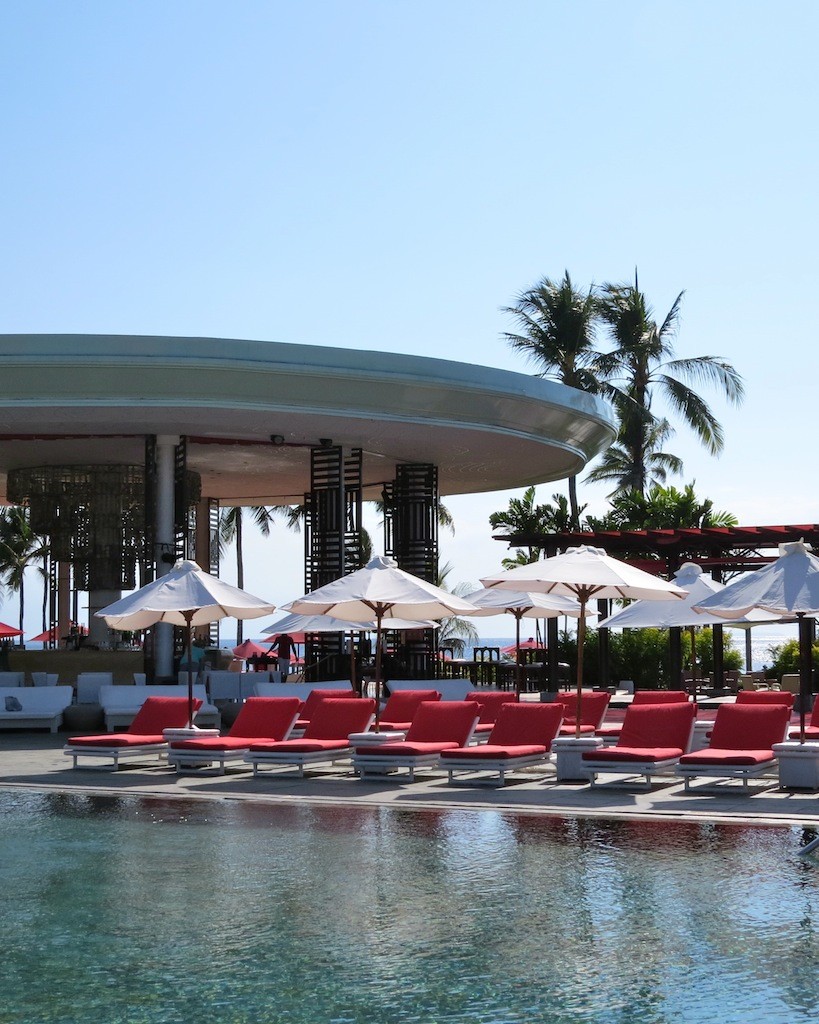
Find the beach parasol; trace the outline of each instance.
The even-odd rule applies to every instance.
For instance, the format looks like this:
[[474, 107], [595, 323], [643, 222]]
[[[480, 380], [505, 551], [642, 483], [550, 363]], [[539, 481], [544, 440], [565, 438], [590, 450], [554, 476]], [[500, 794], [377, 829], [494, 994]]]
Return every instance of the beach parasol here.
[[249, 619], [271, 614], [276, 606], [228, 584], [202, 570], [198, 564], [189, 560], [179, 560], [169, 572], [130, 595], [94, 613], [103, 619], [110, 628], [127, 630], [142, 629], [163, 622], [184, 627], [186, 632], [186, 646], [188, 666], [188, 727], [193, 728], [192, 628], [226, 618]]
[[23, 631], [19, 629], [1, 622], [0, 623], [0, 639], [9, 639], [15, 637], [23, 636]]
[[[43, 643], [54, 642], [58, 639], [56, 626], [51, 628], [30, 639], [30, 642], [39, 642]], [[84, 626], [75, 626], [74, 629], [80, 635], [84, 636], [88, 635], [88, 629]]]
[[776, 561], [726, 586], [723, 590], [700, 602], [695, 609], [715, 614], [725, 619], [737, 620], [755, 610], [797, 617], [799, 628], [800, 670], [800, 743], [805, 743], [805, 711], [812, 693], [812, 657], [813, 629], [812, 622], [819, 613], [819, 558], [811, 554], [810, 547], [801, 541], [779, 544], [779, 556]]
[[[426, 620], [476, 611], [474, 605], [432, 584], [402, 570], [389, 558], [376, 556], [363, 568], [348, 574], [298, 599], [285, 604], [282, 608], [296, 613], [330, 615], [348, 624], [346, 628], [363, 628], [365, 622], [375, 623], [376, 638], [375, 691], [377, 732], [381, 681], [381, 643], [384, 626], [391, 628], [423, 628]], [[401, 626], [394, 625], [397, 620], [404, 620]]]
[[628, 598], [655, 600], [682, 599], [686, 592], [675, 585], [609, 556], [603, 550], [587, 546], [581, 546], [548, 558], [517, 567], [481, 581], [487, 587], [562, 595], [576, 598], [580, 604], [577, 641], [578, 650], [577, 669], [576, 737], [580, 738], [580, 729], [583, 671], [583, 651], [586, 628], [586, 607], [589, 600]]
[[[696, 680], [696, 648], [694, 642], [694, 631], [697, 626], [714, 625], [731, 625], [724, 617], [694, 609], [704, 600], [723, 591], [725, 586], [703, 571], [698, 564], [687, 562], [674, 574], [673, 582], [688, 593], [680, 601], [664, 602], [638, 600], [612, 614], [598, 624], [602, 628], [686, 628], [692, 631], [692, 658], [694, 662], [694, 676]], [[780, 621], [781, 615], [754, 609], [732, 624], [740, 628], [748, 628], [755, 624]]]
[[[477, 617], [495, 615], [502, 613], [513, 615], [515, 619], [516, 641], [512, 650], [515, 654], [516, 665], [515, 676], [515, 692], [519, 698], [521, 690], [521, 675], [520, 652], [524, 647], [520, 640], [520, 627], [522, 618], [554, 618], [564, 615], [580, 618], [581, 606], [575, 599], [561, 595], [509, 590], [501, 588], [485, 588], [465, 595], [465, 599], [478, 607], [477, 611], [467, 613], [469, 617]], [[528, 644], [531, 649], [539, 646], [533, 641]]]
[[248, 639], [236, 647], [232, 649], [232, 654], [238, 659], [246, 660], [252, 657], [266, 654], [267, 650], [251, 640]]

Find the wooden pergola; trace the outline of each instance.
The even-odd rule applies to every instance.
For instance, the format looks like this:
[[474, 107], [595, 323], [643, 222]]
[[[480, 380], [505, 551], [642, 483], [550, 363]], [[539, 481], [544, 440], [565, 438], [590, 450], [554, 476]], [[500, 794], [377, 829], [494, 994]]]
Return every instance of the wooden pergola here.
[[[736, 575], [757, 569], [776, 560], [780, 543], [802, 540], [819, 551], [819, 524], [649, 529], [634, 530], [574, 531], [562, 533], [523, 533], [493, 536], [495, 540], [506, 542], [511, 547], [536, 547], [544, 551], [547, 557], [580, 545], [591, 545], [644, 570], [670, 579], [685, 562], [694, 562], [720, 582], [726, 582]], [[555, 685], [558, 678], [557, 661], [558, 628], [556, 619], [547, 620], [548, 669], [550, 682]], [[722, 626], [714, 626], [714, 683], [721, 687], [724, 677], [722, 650]], [[671, 629], [671, 670], [673, 679], [682, 673], [681, 630]], [[602, 680], [609, 680], [607, 630], [601, 630], [600, 652]]]

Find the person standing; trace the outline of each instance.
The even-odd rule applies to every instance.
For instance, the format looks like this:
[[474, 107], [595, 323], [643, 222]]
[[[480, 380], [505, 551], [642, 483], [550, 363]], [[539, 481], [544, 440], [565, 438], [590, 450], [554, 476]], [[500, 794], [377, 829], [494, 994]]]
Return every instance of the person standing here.
[[294, 645], [291, 637], [286, 633], [280, 634], [274, 646], [276, 652], [278, 669], [281, 674], [281, 681], [285, 682], [289, 673], [291, 659]]

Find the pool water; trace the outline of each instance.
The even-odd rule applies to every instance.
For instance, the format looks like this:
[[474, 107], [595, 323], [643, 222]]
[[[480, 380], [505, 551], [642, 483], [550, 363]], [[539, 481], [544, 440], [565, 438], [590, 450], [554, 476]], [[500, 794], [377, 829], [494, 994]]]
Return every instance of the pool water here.
[[569, 1024], [679, 1024], [721, 1022], [796, 1024], [814, 1020], [819, 994], [819, 866], [799, 858], [800, 830], [731, 826], [588, 821], [483, 812], [428, 812], [79, 796], [0, 791], [0, 892], [0, 1022], [19, 1024], [267, 1024]]

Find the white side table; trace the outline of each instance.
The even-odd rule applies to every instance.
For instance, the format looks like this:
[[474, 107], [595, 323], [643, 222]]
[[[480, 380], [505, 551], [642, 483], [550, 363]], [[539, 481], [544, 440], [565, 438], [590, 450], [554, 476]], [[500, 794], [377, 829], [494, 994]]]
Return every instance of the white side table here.
[[383, 743], [403, 740], [405, 737], [405, 733], [401, 731], [381, 731], [379, 732], [374, 732], [354, 733], [349, 735], [349, 739], [352, 746], [359, 744], [378, 745]]
[[801, 745], [798, 741], [786, 741], [781, 743], [774, 744], [772, 748], [778, 759], [779, 782], [781, 788], [819, 789], [819, 743], [808, 741]]
[[589, 771], [585, 766], [582, 756], [585, 751], [593, 751], [603, 746], [604, 740], [591, 734], [579, 738], [572, 736], [560, 736], [552, 741], [552, 750], [555, 754], [557, 781], [580, 781], [589, 782]]
[[210, 738], [215, 738], [221, 735], [219, 729], [189, 728], [175, 728], [163, 730], [163, 736], [167, 742], [191, 739]]

